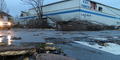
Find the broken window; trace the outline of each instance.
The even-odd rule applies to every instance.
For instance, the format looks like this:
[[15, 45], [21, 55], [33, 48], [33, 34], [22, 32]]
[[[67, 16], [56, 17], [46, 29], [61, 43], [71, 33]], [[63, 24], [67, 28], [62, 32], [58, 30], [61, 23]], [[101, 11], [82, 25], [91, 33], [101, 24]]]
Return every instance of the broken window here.
[[101, 6], [100, 8], [99, 6], [98, 11], [102, 12], [103, 8]]
[[97, 6], [95, 2], [91, 2], [91, 8], [92, 10], [96, 10]]

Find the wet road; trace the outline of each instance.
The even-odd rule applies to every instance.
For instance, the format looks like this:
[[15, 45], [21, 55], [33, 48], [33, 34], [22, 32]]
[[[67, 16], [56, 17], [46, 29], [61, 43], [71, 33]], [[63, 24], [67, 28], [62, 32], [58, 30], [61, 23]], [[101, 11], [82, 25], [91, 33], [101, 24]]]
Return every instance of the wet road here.
[[120, 60], [120, 55], [116, 55], [106, 52], [100, 50], [94, 49], [91, 48], [83, 45], [74, 44], [71, 44], [67, 45], [63, 45], [62, 48], [63, 48], [65, 53], [69, 56], [73, 58], [76, 58], [78, 60]]
[[[57, 31], [51, 30], [31, 29], [13, 29], [11, 30], [3, 30], [5, 31], [1, 30], [0, 33], [0, 42], [3, 42], [9, 45], [20, 45], [21, 43], [34, 42], [43, 42], [47, 41], [44, 39], [49, 38], [57, 38], [59, 40], [70, 41], [74, 41], [78, 40], [76, 41], [93, 40], [97, 39], [100, 40], [120, 40], [120, 31]], [[119, 60], [120, 58], [120, 56], [118, 55], [116, 55], [103, 51], [91, 48], [87, 46], [71, 42], [70, 43], [64, 44], [60, 44], [59, 46], [64, 50], [67, 55], [74, 58], [78, 60]], [[18, 37], [22, 38], [20, 40], [14, 39], [12, 38], [14, 37]]]

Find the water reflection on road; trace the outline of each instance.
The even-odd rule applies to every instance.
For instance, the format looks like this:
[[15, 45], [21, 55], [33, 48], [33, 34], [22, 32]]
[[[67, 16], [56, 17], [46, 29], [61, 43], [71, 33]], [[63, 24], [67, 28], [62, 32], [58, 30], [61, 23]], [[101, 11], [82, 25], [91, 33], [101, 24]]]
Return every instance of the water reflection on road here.
[[[14, 30], [0, 30], [0, 42], [2, 45], [3, 43], [7, 45], [18, 45], [22, 43], [27, 43], [27, 42], [44, 42], [44, 40], [40, 36], [36, 36], [37, 33], [39, 33], [40, 31], [36, 31], [36, 30], [33, 31], [33, 30], [27, 30], [27, 29], [24, 29], [22, 30], [22, 29], [14, 29]], [[35, 32], [34, 32], [35, 31]]]
[[[50, 38], [59, 40], [64, 41], [69, 41], [67, 40], [71, 41], [78, 40], [76, 41], [83, 40], [88, 40], [92, 39], [92, 40], [96, 39], [100, 40], [99, 39], [103, 40], [107, 39], [112, 40], [110, 39], [114, 40], [118, 40], [120, 37], [120, 35], [117, 33], [120, 33], [120, 31], [91, 31], [93, 32], [89, 31], [59, 31], [51, 30], [37, 29], [14, 29], [12, 30], [0, 30], [0, 42], [2, 43], [6, 43], [8, 45], [12, 45], [21, 43], [30, 42], [43, 42], [47, 41], [44, 39], [50, 39], [48, 40], [52, 39]], [[15, 37], [19, 37], [19, 39], [12, 39]]]
[[13, 35], [14, 37], [14, 32], [11, 30], [7, 31], [9, 30], [3, 30], [5, 31], [1, 30], [0, 33], [0, 43], [5, 43], [7, 45], [11, 45], [13, 41], [12, 38]]
[[[29, 42], [35, 43], [38, 42], [36, 43], [40, 42], [53, 41], [53, 42], [55, 41], [59, 41], [59, 42], [63, 41], [70, 42], [70, 43], [66, 44], [62, 44], [61, 46], [65, 53], [69, 56], [76, 59], [81, 60], [119, 60], [120, 58], [120, 56], [118, 56], [105, 52], [90, 48], [91, 47], [87, 47], [80, 44], [73, 43], [73, 42], [71, 44], [71, 40], [72, 41], [88, 41], [101, 40], [105, 40], [116, 41], [114, 40], [118, 41], [115, 43], [120, 44], [120, 31], [58, 31], [52, 30], [36, 29], [14, 29], [12, 30], [1, 30], [0, 33], [0, 43], [6, 43], [8, 45], [19, 45], [21, 43], [25, 43], [25, 44]], [[13, 37], [21, 37], [21, 39], [13, 39]], [[105, 57], [107, 58], [102, 58]], [[31, 45], [33, 45], [32, 43]], [[112, 58], [109, 58], [110, 57]]]
[[8, 41], [8, 45], [11, 45], [13, 40], [11, 40], [12, 36], [10, 35], [7, 36]]

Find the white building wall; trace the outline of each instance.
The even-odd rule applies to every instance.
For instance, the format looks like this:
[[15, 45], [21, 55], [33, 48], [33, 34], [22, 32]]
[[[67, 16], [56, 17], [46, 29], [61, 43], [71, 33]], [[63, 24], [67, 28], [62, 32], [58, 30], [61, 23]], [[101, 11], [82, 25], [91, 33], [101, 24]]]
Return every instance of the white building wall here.
[[46, 6], [43, 8], [43, 12], [48, 13], [61, 10], [73, 8], [75, 7], [79, 7], [80, 0], [70, 0], [68, 1], [59, 3], [51, 5]]
[[29, 11], [28, 9], [29, 16], [36, 16], [37, 15], [35, 10], [34, 9], [30, 9]]
[[[63, 21], [61, 20], [66, 21], [67, 21], [73, 18], [79, 18], [79, 14], [81, 13], [77, 12], [71, 13], [72, 12], [67, 13], [65, 12], [75, 10], [80, 8], [80, 0], [71, 0], [69, 1], [63, 2], [52, 5], [46, 6], [43, 8], [43, 11], [45, 15], [49, 16], [49, 17], [54, 19], [58, 21]], [[53, 15], [48, 15], [51, 14]], [[57, 13], [57, 14], [56, 15], [56, 13]], [[58, 13], [59, 13], [59, 14], [58, 15]]]
[[[93, 13], [97, 13], [95, 14], [88, 13], [82, 12], [81, 11], [81, 15], [82, 19], [88, 20], [89, 21], [98, 23], [102, 24], [111, 25], [120, 25], [120, 24], [117, 23], [120, 22], [120, 19], [117, 19], [103, 16], [99, 15], [95, 15], [98, 14], [106, 15], [106, 14], [95, 11], [87, 10], [88, 9], [84, 9], [82, 10], [88, 11]], [[82, 16], [83, 14], [89, 15], [91, 16]]]
[[120, 17], [120, 13], [119, 15], [120, 11], [120, 9], [116, 9], [109, 7], [99, 4], [97, 4], [97, 10], [99, 6], [100, 7], [103, 7], [103, 12], [101, 12], [112, 16]]
[[[92, 10], [89, 8], [87, 8], [83, 7], [82, 5], [85, 5], [83, 2], [81, 2], [81, 10], [83, 10], [80, 14], [80, 19], [84, 20], [93, 21], [101, 24], [112, 25], [116, 25], [120, 26], [120, 15], [117, 13], [120, 13], [120, 10], [119, 9], [115, 9], [101, 4], [97, 4], [97, 9], [96, 10]], [[98, 11], [98, 8], [100, 7], [104, 8], [102, 10], [102, 12]], [[89, 4], [88, 2], [88, 7], [90, 6], [90, 3]], [[80, 0], [82, 1], [83, 1], [84, 0]], [[87, 5], [86, 5], [86, 6], [87, 6]]]
[[[44, 6], [43, 9], [44, 15], [49, 17], [53, 19], [53, 20], [60, 21], [67, 21], [74, 18], [79, 18], [77, 19], [83, 20], [94, 21], [98, 23], [110, 25], [120, 25], [120, 15], [117, 13], [120, 13], [120, 10], [109, 7], [101, 4], [97, 4], [97, 8], [98, 9], [98, 7], [102, 7], [103, 9], [102, 13], [101, 11], [100, 13], [98, 10], [94, 10], [96, 11], [90, 9], [90, 6], [89, 0], [72, 0], [68, 1], [55, 4], [47, 5], [49, 6]], [[32, 10], [29, 11], [32, 12], [31, 14], [35, 15], [34, 11]], [[86, 3], [85, 5], [83, 1], [88, 1], [87, 5]], [[82, 7], [85, 6], [85, 8]]]

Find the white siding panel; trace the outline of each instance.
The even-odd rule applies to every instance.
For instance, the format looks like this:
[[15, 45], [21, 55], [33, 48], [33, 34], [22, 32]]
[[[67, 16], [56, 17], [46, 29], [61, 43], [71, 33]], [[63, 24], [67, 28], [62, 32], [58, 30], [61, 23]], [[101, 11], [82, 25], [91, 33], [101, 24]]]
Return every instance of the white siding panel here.
[[[78, 10], [76, 9], [81, 10], [79, 11], [68, 13], [59, 14], [51, 15], [48, 16], [56, 20], [61, 21], [67, 21], [74, 18], [80, 18], [78, 19], [83, 20], [94, 21], [102, 24], [113, 25], [120, 25], [120, 18], [119, 20], [120, 17], [119, 12], [120, 14], [120, 10], [109, 7], [101, 4], [97, 4], [97, 10], [98, 8], [98, 7], [102, 7], [103, 9], [103, 11], [101, 12], [97, 11], [99, 10], [94, 11], [89, 9], [81, 8], [83, 7], [79, 5], [81, 5], [84, 3], [80, 3], [84, 0], [73, 0], [69, 1], [56, 4], [46, 6], [43, 8], [44, 14], [48, 14], [61, 12], [73, 10]], [[84, 11], [81, 11], [82, 9]]]
[[78, 7], [80, 2], [79, 1], [81, 0], [70, 0], [72, 1], [68, 1], [56, 4], [47, 6], [44, 7], [43, 10], [45, 12], [53, 11], [66, 9], [67, 8]]

